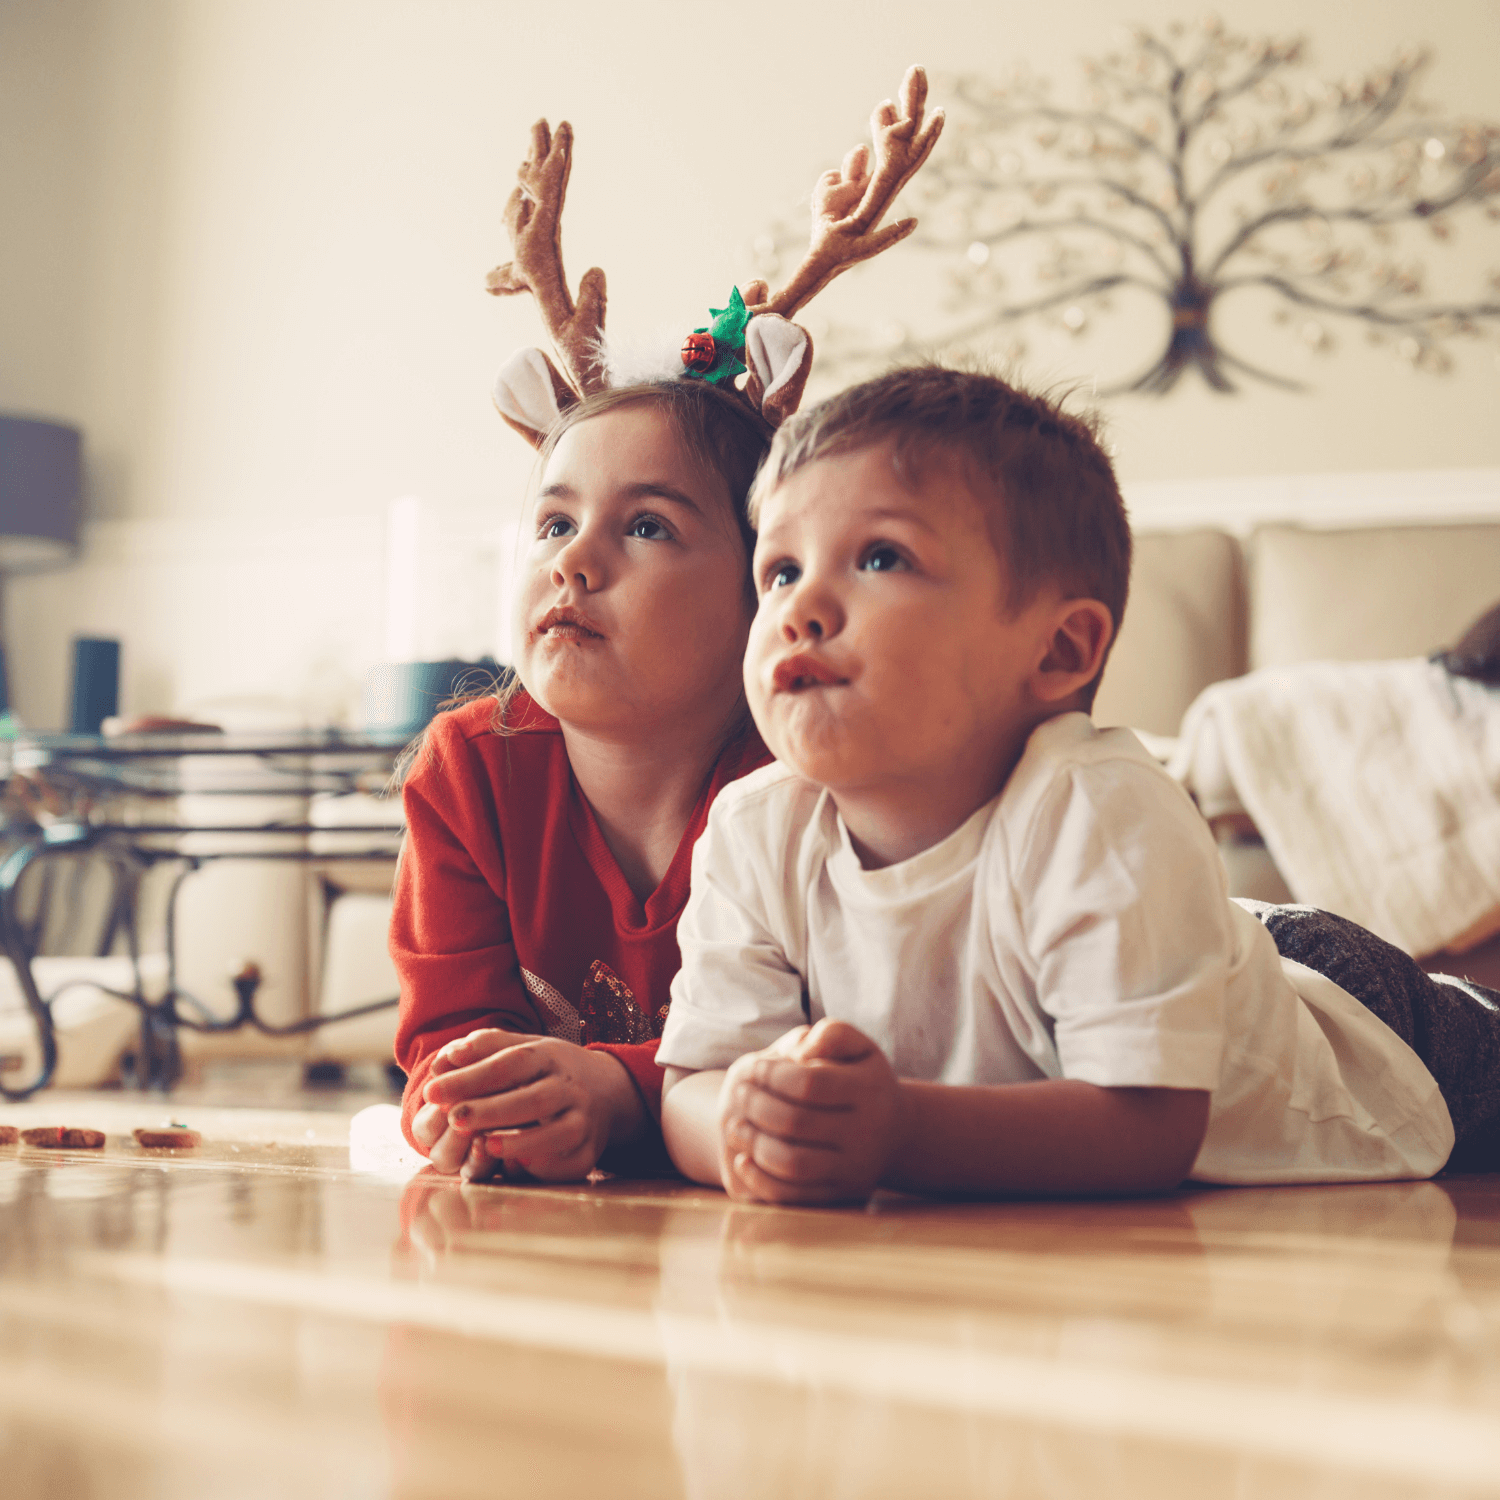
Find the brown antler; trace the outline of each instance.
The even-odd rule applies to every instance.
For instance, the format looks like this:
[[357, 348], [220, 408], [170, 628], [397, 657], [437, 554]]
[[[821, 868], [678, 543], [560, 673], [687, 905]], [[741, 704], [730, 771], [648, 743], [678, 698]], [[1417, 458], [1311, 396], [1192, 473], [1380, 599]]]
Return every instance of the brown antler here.
[[746, 302], [756, 310], [790, 317], [841, 272], [859, 261], [872, 258], [910, 234], [918, 222], [910, 217], [881, 229], [878, 223], [901, 190], [929, 156], [944, 126], [944, 111], [934, 110], [924, 126], [923, 115], [928, 86], [924, 69], [914, 66], [907, 71], [901, 87], [900, 114], [892, 100], [879, 105], [871, 118], [876, 164], [871, 172], [869, 148], [861, 143], [848, 154], [841, 168], [824, 173], [814, 188], [812, 202], [813, 224], [810, 250], [784, 288], [762, 304], [765, 290], [753, 284]]
[[530, 151], [518, 170], [518, 182], [506, 205], [504, 218], [512, 243], [514, 259], [487, 274], [486, 289], [496, 296], [530, 291], [536, 299], [555, 350], [579, 396], [605, 389], [607, 384], [600, 355], [606, 303], [604, 272], [595, 266], [581, 278], [577, 305], [569, 293], [561, 255], [560, 223], [571, 167], [572, 127], [561, 121], [554, 133], [544, 118], [532, 127]]

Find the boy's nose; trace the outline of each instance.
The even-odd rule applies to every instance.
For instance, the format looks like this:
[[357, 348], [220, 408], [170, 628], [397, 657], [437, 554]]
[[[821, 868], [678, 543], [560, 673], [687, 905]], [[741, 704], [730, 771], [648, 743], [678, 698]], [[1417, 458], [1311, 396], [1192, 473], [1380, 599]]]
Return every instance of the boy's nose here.
[[783, 636], [790, 644], [802, 639], [822, 640], [825, 632], [822, 622], [815, 614], [803, 617], [784, 620], [782, 627]]
[[798, 640], [823, 640], [823, 622], [816, 618], [797, 621], [784, 621], [781, 625], [781, 637], [789, 646], [795, 646]]
[[815, 589], [802, 588], [789, 600], [781, 620], [781, 632], [785, 641], [790, 645], [802, 640], [820, 641], [838, 632], [842, 620], [836, 604], [827, 594]]

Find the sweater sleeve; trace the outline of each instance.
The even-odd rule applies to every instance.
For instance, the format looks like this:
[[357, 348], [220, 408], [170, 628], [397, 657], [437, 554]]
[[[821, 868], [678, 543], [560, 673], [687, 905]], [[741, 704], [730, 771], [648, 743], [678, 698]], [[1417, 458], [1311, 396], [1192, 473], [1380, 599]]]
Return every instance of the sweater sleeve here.
[[652, 1118], [659, 1121], [660, 1117], [663, 1074], [656, 1060], [660, 1039], [655, 1039], [642, 1043], [619, 1043], [601, 1042], [588, 1044], [589, 1050], [607, 1052], [617, 1060], [630, 1076]]
[[407, 833], [396, 877], [389, 947], [400, 982], [401, 1002], [394, 1055], [408, 1076], [402, 1111], [403, 1132], [415, 1148], [411, 1127], [435, 1054], [450, 1041], [486, 1026], [538, 1035], [547, 1031], [521, 978], [504, 891], [504, 864], [492, 782], [459, 727], [442, 715], [433, 724], [404, 790]]
[[637, 1091], [647, 1112], [648, 1120], [638, 1139], [628, 1145], [608, 1148], [600, 1158], [599, 1166], [609, 1172], [633, 1177], [678, 1176], [667, 1152], [660, 1128], [661, 1098], [664, 1076], [656, 1061], [659, 1038], [643, 1043], [589, 1043], [589, 1049], [609, 1053], [625, 1069]]

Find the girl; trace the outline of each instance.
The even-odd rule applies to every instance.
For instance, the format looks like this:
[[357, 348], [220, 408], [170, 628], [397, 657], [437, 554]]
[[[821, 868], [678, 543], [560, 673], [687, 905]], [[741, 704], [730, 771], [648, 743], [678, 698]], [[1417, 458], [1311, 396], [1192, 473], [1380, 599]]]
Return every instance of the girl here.
[[881, 227], [883, 216], [937, 144], [943, 112], [926, 110], [926, 74], [914, 67], [872, 117], [873, 148], [858, 146], [813, 189], [810, 249], [778, 293], [755, 281], [668, 354], [662, 381], [608, 389], [604, 272], [590, 269], [573, 298], [561, 265], [560, 219], [571, 169], [572, 127], [537, 121], [505, 214], [514, 258], [489, 274], [491, 292], [535, 296], [561, 367], [531, 349], [508, 364], [494, 393], [502, 418], [541, 450], [542, 477], [517, 604], [513, 688], [441, 716], [430, 729], [404, 790], [408, 833], [397, 881], [390, 944], [403, 989], [395, 1056], [409, 1075], [402, 1120], [408, 1139], [442, 1171], [476, 1178], [519, 1168], [539, 1179], [579, 1179], [602, 1158], [666, 1161], [657, 1124], [662, 1081], [654, 1058], [679, 957], [675, 926], [687, 897], [691, 851], [719, 788], [770, 760], [747, 714], [740, 669], [756, 599], [748, 568], [754, 542], [744, 503], [774, 426], [795, 409], [809, 375], [811, 339], [789, 319], [834, 276], [909, 236], [914, 218]]
[[404, 788], [408, 835], [396, 886], [390, 943], [403, 988], [396, 1056], [409, 1076], [402, 1117], [408, 1139], [442, 1171], [479, 1179], [517, 1167], [542, 1180], [580, 1179], [601, 1160], [638, 1163], [659, 1151], [660, 1074], [654, 1055], [678, 958], [675, 925], [687, 895], [691, 851], [719, 788], [770, 759], [747, 715], [740, 668], [754, 606], [744, 501], [771, 430], [750, 407], [709, 383], [668, 382], [593, 394], [566, 411], [547, 438], [515, 607], [516, 682], [501, 694], [441, 715], [430, 728]]

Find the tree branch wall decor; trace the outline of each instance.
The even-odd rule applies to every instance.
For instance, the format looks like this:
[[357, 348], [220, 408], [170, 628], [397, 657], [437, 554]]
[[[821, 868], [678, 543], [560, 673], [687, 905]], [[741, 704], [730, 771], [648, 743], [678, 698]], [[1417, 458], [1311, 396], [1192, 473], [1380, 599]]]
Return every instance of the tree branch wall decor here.
[[[1079, 337], [1139, 302], [1155, 307], [1154, 350], [1116, 389], [1165, 394], [1192, 370], [1217, 391], [1233, 391], [1237, 374], [1295, 389], [1296, 383], [1228, 348], [1217, 315], [1229, 299], [1259, 292], [1308, 349], [1326, 353], [1336, 342], [1330, 324], [1354, 327], [1424, 372], [1446, 371], [1453, 340], [1500, 335], [1500, 126], [1447, 114], [1418, 95], [1428, 55], [1411, 49], [1384, 67], [1336, 82], [1321, 81], [1304, 66], [1305, 42], [1251, 39], [1211, 22], [1131, 29], [1125, 46], [1084, 63], [1084, 95], [1077, 104], [1056, 104], [1050, 82], [1019, 68], [1002, 83], [968, 74], [934, 88], [954, 120], [911, 205], [923, 220], [917, 235], [949, 276], [949, 327], [923, 338], [904, 330], [828, 329], [819, 353], [849, 368], [883, 357], [992, 350], [1010, 334], [1010, 355], [1025, 352], [1013, 334], [1040, 323]], [[1478, 284], [1433, 286], [1424, 258], [1462, 234], [1483, 235], [1494, 253]], [[791, 235], [779, 228], [756, 243], [763, 265], [788, 253]]]

